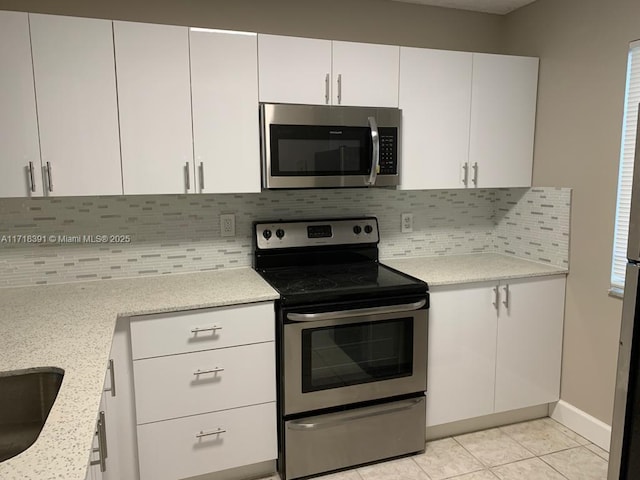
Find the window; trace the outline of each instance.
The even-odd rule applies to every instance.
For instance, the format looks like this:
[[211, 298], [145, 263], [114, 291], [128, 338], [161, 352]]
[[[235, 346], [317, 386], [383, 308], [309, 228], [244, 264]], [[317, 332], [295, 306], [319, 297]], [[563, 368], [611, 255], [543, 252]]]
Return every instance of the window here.
[[611, 280], [612, 291], [624, 289], [624, 282], [627, 259], [626, 255], [631, 197], [631, 193], [638, 112], [638, 105], [640, 101], [640, 41], [631, 43], [628, 58], [624, 116], [623, 122], [621, 146], [618, 187], [614, 245]]

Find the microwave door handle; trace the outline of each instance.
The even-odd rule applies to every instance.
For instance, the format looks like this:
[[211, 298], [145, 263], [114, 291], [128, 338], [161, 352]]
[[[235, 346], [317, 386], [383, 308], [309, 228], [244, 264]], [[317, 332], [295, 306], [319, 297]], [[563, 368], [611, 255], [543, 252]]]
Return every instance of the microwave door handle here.
[[340, 311], [313, 313], [288, 313], [286, 317], [290, 320], [300, 322], [307, 322], [347, 318], [352, 317], [390, 313], [395, 313], [411, 311], [420, 309], [426, 304], [426, 300], [424, 299], [417, 302], [408, 304], [394, 305], [356, 309]]
[[375, 184], [379, 168], [380, 147], [379, 142], [379, 134], [377, 125], [375, 117], [370, 116], [372, 117], [368, 117], [368, 123], [371, 130], [371, 135], [373, 148], [371, 166], [371, 170], [370, 175], [368, 181], [368, 185], [372, 186]]

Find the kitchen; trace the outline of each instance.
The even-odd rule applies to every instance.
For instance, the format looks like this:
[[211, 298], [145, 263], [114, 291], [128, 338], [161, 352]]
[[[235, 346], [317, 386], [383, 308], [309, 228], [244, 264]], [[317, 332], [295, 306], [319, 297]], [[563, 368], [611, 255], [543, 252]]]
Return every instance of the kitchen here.
[[[638, 8], [631, 2], [616, 2], [615, 8], [580, 2], [553, 3], [542, 0], [504, 17], [388, 2], [350, 2], [348, 10], [342, 2], [302, 7], [294, 2], [278, 2], [267, 7], [259, 2], [245, 2], [239, 5], [184, 3], [178, 9], [171, 5], [154, 3], [153, 7], [113, 3], [102, 6], [39, 2], [1, 2], [0, 9], [178, 24], [313, 37], [471, 51], [492, 52], [540, 56], [540, 69], [533, 185], [572, 188], [571, 261], [567, 289], [561, 399], [605, 423], [610, 424], [621, 301], [607, 296], [618, 154], [626, 56], [629, 41], [639, 37], [632, 20]], [[118, 220], [108, 215], [134, 215], [115, 198], [85, 199], [91, 206], [56, 198], [36, 221], [44, 231], [51, 231], [56, 208], [88, 215], [88, 224]], [[234, 243], [230, 249], [222, 245], [203, 256], [209, 265], [248, 265], [249, 246], [238, 251]], [[238, 212], [236, 229], [247, 233], [254, 203], [250, 200], [244, 215], [245, 199], [231, 195], [220, 200], [232, 203], [202, 217], [215, 219], [219, 213]], [[164, 220], [171, 219], [189, 201], [177, 199], [178, 210], [160, 198], [136, 197], [135, 211], [148, 213], [155, 203], [165, 210]], [[380, 229], [383, 242], [392, 235], [405, 240], [397, 230], [397, 220], [411, 192], [397, 192], [399, 206]], [[158, 228], [156, 217], [145, 227], [151, 232], [179, 236], [180, 223]], [[137, 262], [152, 262], [157, 252], [144, 252], [144, 243], [139, 240], [132, 247], [140, 250]], [[14, 275], [29, 275], [27, 270], [10, 258], [2, 259]], [[385, 199], [367, 191], [374, 211], [354, 212], [379, 214], [377, 206]], [[383, 246], [382, 259], [403, 251], [402, 245]], [[93, 260], [76, 263], [82, 269], [76, 275], [91, 274]], [[432, 220], [415, 211], [415, 229]], [[206, 213], [220, 201], [197, 200]], [[20, 217], [20, 209], [3, 201], [3, 219], [7, 208]], [[337, 195], [335, 209], [354, 200]], [[265, 200], [278, 204], [287, 194], [277, 194]], [[306, 200], [293, 194], [290, 205], [302, 205]], [[106, 218], [97, 219], [90, 210], [107, 211]], [[429, 192], [418, 192], [420, 202], [428, 201]], [[112, 266], [127, 270], [128, 264], [117, 260]], [[372, 11], [371, 20], [363, 21], [363, 10]], [[445, 207], [442, 200], [435, 202], [437, 208]], [[67, 226], [76, 214], [65, 217]], [[327, 202], [328, 196], [319, 195], [319, 201]], [[93, 233], [86, 230], [83, 223], [80, 233]], [[36, 209], [44, 202], [32, 202]], [[457, 219], [457, 212], [445, 217]], [[219, 228], [210, 224], [198, 228]]]

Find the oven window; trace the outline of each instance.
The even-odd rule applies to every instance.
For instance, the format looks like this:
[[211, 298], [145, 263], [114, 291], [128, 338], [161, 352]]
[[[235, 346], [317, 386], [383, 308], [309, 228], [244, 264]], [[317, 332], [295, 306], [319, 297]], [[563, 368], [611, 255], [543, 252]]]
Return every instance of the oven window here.
[[275, 176], [312, 176], [345, 175], [369, 175], [371, 166], [371, 138], [370, 129], [363, 127], [345, 127], [282, 125], [270, 125], [272, 163], [271, 168], [271, 174]]
[[396, 378], [412, 375], [413, 349], [413, 317], [399, 319], [334, 326], [302, 330], [302, 387], [303, 393]]

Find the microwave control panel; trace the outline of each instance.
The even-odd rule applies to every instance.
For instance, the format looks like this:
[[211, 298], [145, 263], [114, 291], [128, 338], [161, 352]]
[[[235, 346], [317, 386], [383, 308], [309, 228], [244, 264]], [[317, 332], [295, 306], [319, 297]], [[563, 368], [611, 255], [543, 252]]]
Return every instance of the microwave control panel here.
[[396, 175], [398, 172], [398, 147], [397, 143], [398, 135], [398, 129], [394, 127], [379, 127], [380, 147], [379, 174]]

